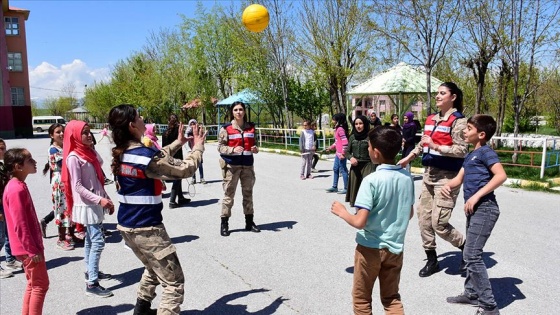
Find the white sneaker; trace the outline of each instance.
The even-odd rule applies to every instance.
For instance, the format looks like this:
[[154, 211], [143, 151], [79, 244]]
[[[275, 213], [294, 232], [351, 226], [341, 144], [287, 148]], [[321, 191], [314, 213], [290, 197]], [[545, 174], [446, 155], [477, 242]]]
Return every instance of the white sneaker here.
[[6, 269], [15, 270], [22, 270], [22, 263], [20, 261], [14, 260], [9, 262], [8, 263], [7, 261], [5, 265]]
[[0, 269], [0, 279], [3, 279], [8, 278], [13, 276], [13, 273], [11, 271], [3, 269]]
[[317, 173], [318, 172], [317, 169], [313, 168], [311, 170], [312, 173]]

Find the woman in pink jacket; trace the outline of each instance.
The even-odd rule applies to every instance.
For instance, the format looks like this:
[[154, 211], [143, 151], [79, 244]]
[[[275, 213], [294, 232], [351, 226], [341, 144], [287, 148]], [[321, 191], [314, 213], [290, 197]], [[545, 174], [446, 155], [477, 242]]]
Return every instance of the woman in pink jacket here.
[[[337, 192], [340, 194], [347, 194], [348, 176], [348, 170], [346, 164], [345, 150], [348, 145], [348, 141], [347, 137], [348, 133], [348, 124], [345, 115], [342, 113], [338, 113], [333, 116], [332, 122], [335, 126], [334, 129], [335, 143], [326, 150], [328, 151], [336, 149], [333, 170], [333, 186], [325, 191], [330, 192], [328, 193]], [[340, 174], [342, 176], [344, 184], [344, 189], [340, 191], [338, 189], [338, 183]]]

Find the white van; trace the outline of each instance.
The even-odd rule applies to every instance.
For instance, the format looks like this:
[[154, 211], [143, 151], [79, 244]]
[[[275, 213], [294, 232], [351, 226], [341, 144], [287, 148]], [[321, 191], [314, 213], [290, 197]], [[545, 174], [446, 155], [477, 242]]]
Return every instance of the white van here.
[[34, 130], [40, 132], [47, 131], [51, 125], [55, 123], [59, 123], [65, 126], [66, 122], [63, 117], [59, 116], [36, 116], [32, 118], [33, 131]]

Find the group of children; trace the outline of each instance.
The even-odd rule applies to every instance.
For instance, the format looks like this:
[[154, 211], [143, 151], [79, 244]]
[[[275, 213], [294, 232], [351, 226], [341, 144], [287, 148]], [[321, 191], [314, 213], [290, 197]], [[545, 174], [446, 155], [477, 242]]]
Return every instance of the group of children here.
[[[402, 135], [391, 126], [375, 127], [368, 135], [368, 151], [372, 162], [379, 165], [375, 172], [364, 178], [355, 201], [356, 213], [350, 214], [344, 205], [336, 201], [332, 203], [331, 212], [344, 220], [350, 225], [357, 228], [353, 287], [352, 291], [354, 314], [372, 314], [372, 292], [375, 281], [379, 278], [380, 288], [380, 297], [386, 313], [391, 314], [405, 314], [399, 291], [400, 274], [403, 260], [404, 240], [408, 224], [413, 215], [414, 195], [413, 181], [409, 173], [396, 163], [396, 157], [402, 146]], [[459, 173], [443, 187], [442, 193], [449, 195], [453, 189], [463, 185], [465, 202], [464, 212], [467, 217], [466, 236], [463, 255], [466, 262], [467, 271], [463, 292], [457, 296], [447, 298], [447, 302], [479, 306], [476, 314], [499, 314], [499, 309], [495, 300], [482, 255], [483, 249], [495, 225], [500, 213], [493, 191], [505, 181], [507, 177], [495, 151], [486, 144], [496, 131], [496, 122], [491, 116], [478, 114], [468, 119], [464, 135], [465, 141], [473, 147], [473, 151], [468, 154]]]
[[[105, 210], [111, 215], [115, 209], [104, 188], [105, 179], [101, 167], [102, 159], [93, 148], [93, 137], [88, 125], [81, 121], [70, 121], [64, 130], [63, 126], [54, 124], [49, 131], [52, 141], [49, 151], [49, 167], [52, 173], [51, 177], [53, 209], [59, 231], [58, 247], [65, 250], [73, 249], [76, 239], [73, 233], [75, 224], [82, 224], [86, 230], [84, 239], [86, 290], [87, 295], [109, 296], [113, 293], [100, 286], [98, 279], [111, 277], [99, 271], [99, 258], [104, 246], [104, 239], [101, 227]], [[1, 152], [3, 161], [0, 165], [0, 188], [4, 213], [1, 224], [7, 228], [12, 253], [22, 265], [28, 282], [24, 297], [22, 314], [41, 314], [44, 300], [49, 284], [44, 254], [43, 235], [46, 228], [39, 221], [29, 191], [25, 182], [27, 176], [37, 172], [37, 163], [27, 149], [15, 148], [5, 151], [5, 142], [1, 140], [4, 148]]]
[[[404, 240], [409, 221], [414, 213], [414, 185], [410, 174], [395, 162], [401, 148], [403, 135], [387, 125], [367, 131], [362, 125], [367, 125], [367, 118], [361, 117], [355, 125], [354, 140], [366, 140], [370, 162], [378, 167], [375, 172], [363, 177], [362, 182], [351, 205], [356, 207], [356, 214], [349, 213], [344, 205], [334, 201], [330, 211], [357, 229], [353, 288], [352, 293], [354, 314], [371, 314], [372, 292], [375, 281], [379, 278], [381, 302], [387, 312], [397, 314], [405, 313], [398, 289], [403, 260]], [[99, 280], [111, 277], [99, 271], [99, 259], [104, 247], [104, 239], [101, 224], [106, 213], [113, 214], [115, 206], [104, 189], [104, 176], [101, 169], [102, 159], [92, 148], [93, 139], [89, 125], [81, 121], [70, 121], [64, 131], [61, 125], [53, 127], [49, 163], [54, 174], [53, 206], [59, 231], [59, 246], [72, 246], [72, 222], [85, 225], [85, 272], [87, 294], [103, 297], [111, 296], [112, 292], [100, 286]], [[482, 257], [482, 250], [499, 216], [499, 210], [493, 191], [505, 181], [506, 175], [496, 154], [487, 144], [496, 130], [496, 121], [489, 115], [475, 115], [469, 119], [464, 135], [466, 140], [475, 149], [466, 157], [460, 172], [442, 188], [442, 193], [446, 194], [463, 184], [465, 202], [464, 211], [467, 217], [467, 235], [464, 250], [467, 272], [463, 294], [446, 299], [450, 303], [479, 305], [479, 314], [499, 314]], [[0, 212], [0, 235], [4, 226], [10, 239], [12, 253], [22, 265], [28, 282], [24, 297], [22, 314], [40, 314], [49, 284], [44, 254], [41, 226], [25, 181], [28, 175], [37, 173], [37, 164], [28, 150], [20, 148], [6, 150], [5, 141], [0, 140], [0, 189], [4, 213]], [[302, 164], [302, 179], [311, 178], [311, 158], [317, 149], [310, 122], [306, 122], [300, 142], [300, 148], [305, 158]], [[338, 165], [347, 158], [347, 130], [334, 116], [336, 145]], [[331, 189], [337, 191], [338, 175]], [[123, 227], [123, 231], [131, 234], [134, 230]], [[194, 174], [191, 165], [188, 174]]]

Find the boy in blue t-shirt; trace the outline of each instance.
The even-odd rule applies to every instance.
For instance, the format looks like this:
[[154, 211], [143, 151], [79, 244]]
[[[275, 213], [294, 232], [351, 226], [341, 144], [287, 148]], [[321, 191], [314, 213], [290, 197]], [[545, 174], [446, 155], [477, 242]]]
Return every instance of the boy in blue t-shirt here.
[[404, 310], [399, 292], [399, 285], [403, 259], [404, 240], [409, 221], [413, 215], [414, 193], [413, 181], [409, 173], [399, 165], [395, 165], [395, 157], [401, 148], [402, 136], [393, 128], [386, 126], [380, 126], [370, 131], [368, 149], [370, 158], [374, 164], [380, 164], [375, 172], [365, 177], [359, 189], [355, 203], [356, 211], [355, 215], [350, 214], [343, 204], [336, 201], [332, 203], [331, 212], [345, 220], [349, 224], [358, 229], [356, 237], [357, 246], [355, 250], [353, 287], [352, 292], [354, 314], [372, 315], [372, 292], [375, 281], [379, 276], [380, 290], [380, 297], [386, 313], [395, 314], [404, 314]]
[[442, 193], [449, 197], [453, 189], [463, 184], [464, 200], [465, 200], [464, 211], [467, 217], [466, 230], [466, 239], [464, 248], [463, 257], [466, 262], [467, 272], [464, 287], [464, 292], [457, 296], [447, 298], [447, 302], [480, 306], [476, 314], [500, 314], [493, 293], [485, 265], [482, 258], [483, 249], [495, 225], [500, 213], [494, 194], [494, 190], [503, 184], [507, 178], [506, 174], [495, 151], [486, 145], [496, 131], [496, 121], [489, 115], [478, 114], [468, 119], [464, 134], [466, 143], [474, 145], [474, 150], [468, 154], [458, 175], [442, 188]]

